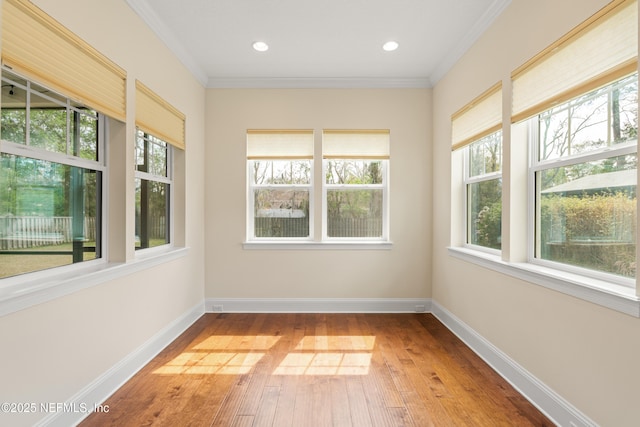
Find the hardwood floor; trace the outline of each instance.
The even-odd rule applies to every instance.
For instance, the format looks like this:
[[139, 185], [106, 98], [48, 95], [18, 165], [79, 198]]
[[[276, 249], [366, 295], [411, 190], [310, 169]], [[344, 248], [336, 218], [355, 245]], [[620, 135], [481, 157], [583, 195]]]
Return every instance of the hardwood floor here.
[[108, 413], [93, 413], [80, 426], [302, 426], [306, 427], [325, 426], [547, 426], [554, 425], [430, 314], [206, 314], [107, 400]]

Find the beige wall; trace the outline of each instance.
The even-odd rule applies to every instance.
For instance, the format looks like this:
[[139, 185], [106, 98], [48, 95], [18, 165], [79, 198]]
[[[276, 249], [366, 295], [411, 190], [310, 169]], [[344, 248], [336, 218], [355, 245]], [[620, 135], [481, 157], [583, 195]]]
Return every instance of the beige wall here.
[[433, 173], [439, 180], [434, 189], [433, 299], [455, 315], [596, 422], [604, 426], [624, 426], [637, 425], [638, 415], [633, 409], [640, 400], [640, 374], [636, 368], [640, 350], [640, 320], [617, 312], [473, 265], [448, 255], [452, 217], [459, 218], [458, 205], [451, 197], [450, 115], [500, 79], [508, 83], [511, 71], [607, 3], [603, 0], [544, 0], [538, 1], [514, 0], [511, 4], [476, 44], [434, 88], [434, 166]]
[[[139, 79], [186, 115], [187, 152], [185, 156], [186, 182], [175, 183], [180, 188], [177, 217], [188, 218], [183, 239], [189, 248], [187, 255], [153, 268], [125, 276], [0, 318], [0, 402], [65, 402], [181, 316], [190, 311], [203, 300], [204, 267], [202, 226], [204, 209], [202, 198], [204, 191], [204, 106], [205, 90], [143, 23], [124, 1], [35, 0], [37, 5], [126, 70], [128, 74], [128, 95], [132, 96], [135, 79]], [[110, 212], [122, 213], [120, 222], [112, 225], [111, 234], [126, 234], [133, 224], [133, 184], [130, 178], [126, 193], [111, 188]], [[111, 159], [110, 171], [115, 175], [133, 177], [133, 121], [129, 120], [125, 133], [129, 155], [125, 163], [121, 157]], [[31, 425], [45, 413], [0, 419], [2, 425]], [[134, 251], [128, 247], [125, 255], [121, 248], [115, 250], [122, 259], [132, 259]], [[132, 119], [134, 107], [131, 96], [128, 101], [128, 119]], [[131, 231], [128, 242], [134, 242]]]
[[[426, 89], [282, 90], [212, 89], [207, 91], [206, 158], [206, 242], [207, 247], [206, 296], [212, 298], [425, 298], [430, 297], [431, 172], [430, 115], [431, 91]], [[246, 130], [252, 128], [289, 128], [312, 129], [316, 130], [316, 153], [318, 153], [322, 128], [369, 129], [387, 128], [391, 130], [390, 194], [390, 233], [393, 246], [390, 251], [351, 250], [244, 250], [242, 244], [246, 236]], [[316, 223], [320, 224], [320, 185], [316, 195]]]

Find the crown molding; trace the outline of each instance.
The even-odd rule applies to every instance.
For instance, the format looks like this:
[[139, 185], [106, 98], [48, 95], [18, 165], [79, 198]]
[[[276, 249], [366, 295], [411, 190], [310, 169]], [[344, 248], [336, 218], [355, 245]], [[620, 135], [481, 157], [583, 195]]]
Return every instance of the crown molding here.
[[447, 73], [473, 45], [480, 37], [491, 25], [495, 20], [510, 4], [512, 0], [495, 0], [491, 5], [474, 25], [470, 29], [460, 42], [452, 49], [449, 52], [436, 68], [430, 76], [430, 80], [434, 86], [440, 79], [444, 77]]
[[207, 84], [207, 88], [270, 88], [281, 89], [285, 88], [298, 89], [318, 88], [323, 89], [364, 88], [432, 88], [429, 78], [382, 78], [360, 77], [336, 78], [278, 78], [274, 77], [252, 78], [239, 78], [229, 77], [227, 78], [210, 78]]
[[208, 77], [203, 68], [199, 65], [157, 15], [149, 4], [147, 0], [126, 0], [126, 2], [131, 8], [150, 28], [169, 49], [203, 86], [206, 86]]

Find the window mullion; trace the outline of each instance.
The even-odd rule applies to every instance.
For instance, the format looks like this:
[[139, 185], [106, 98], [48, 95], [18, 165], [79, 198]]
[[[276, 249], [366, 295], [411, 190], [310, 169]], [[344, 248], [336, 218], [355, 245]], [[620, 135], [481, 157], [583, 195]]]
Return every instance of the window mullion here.
[[31, 134], [30, 130], [31, 122], [31, 113], [30, 115], [31, 107], [31, 82], [27, 80], [26, 99], [25, 124], [25, 146], [30, 148], [31, 144]]
[[65, 164], [72, 166], [88, 169], [92, 169], [100, 171], [104, 171], [106, 168], [102, 163], [50, 151], [38, 148], [24, 146], [24, 145], [2, 140], [0, 144], [1, 151], [8, 154], [35, 159]]
[[465, 179], [465, 184], [471, 184], [479, 182], [489, 181], [495, 179], [501, 178], [502, 176], [502, 172], [500, 171], [498, 172], [494, 172], [486, 174], [476, 176], [469, 178]]
[[162, 183], [171, 184], [172, 180], [168, 177], [158, 176], [159, 175], [154, 175], [150, 173], [140, 171], [136, 171], [135, 173], [135, 177], [138, 178], [150, 181], [160, 182]]
[[385, 184], [326, 184], [326, 187], [330, 189], [354, 189], [358, 190], [375, 189], [383, 189], [385, 186]]
[[632, 154], [637, 151], [637, 145], [635, 144], [620, 144], [620, 147], [606, 147], [599, 150], [590, 152], [568, 157], [544, 161], [540, 162], [541, 161], [534, 162], [532, 167], [534, 171], [538, 171], [553, 168], [576, 165], [582, 163], [604, 159], [617, 156]]

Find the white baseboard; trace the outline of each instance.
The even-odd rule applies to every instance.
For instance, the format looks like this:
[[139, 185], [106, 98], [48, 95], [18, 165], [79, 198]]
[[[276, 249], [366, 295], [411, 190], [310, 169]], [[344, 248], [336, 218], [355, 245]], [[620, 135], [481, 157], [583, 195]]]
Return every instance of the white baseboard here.
[[64, 403], [65, 408], [71, 408], [75, 410], [52, 413], [39, 421], [35, 426], [58, 426], [65, 427], [77, 424], [89, 415], [93, 410], [94, 406], [102, 403], [151, 360], [204, 314], [204, 304], [199, 303], [160, 331], [118, 363], [82, 389]]
[[433, 300], [432, 305], [432, 314], [436, 317], [450, 330], [535, 406], [557, 425], [565, 427], [593, 427], [598, 425], [589, 418], [500, 350], [439, 304]]
[[342, 312], [349, 313], [406, 313], [431, 312], [431, 298], [409, 298], [403, 299], [393, 298], [389, 299], [381, 298], [350, 299], [346, 298], [286, 298], [282, 299], [270, 298], [207, 298], [205, 304], [206, 312], [233, 312], [256, 313], [338, 313]]

